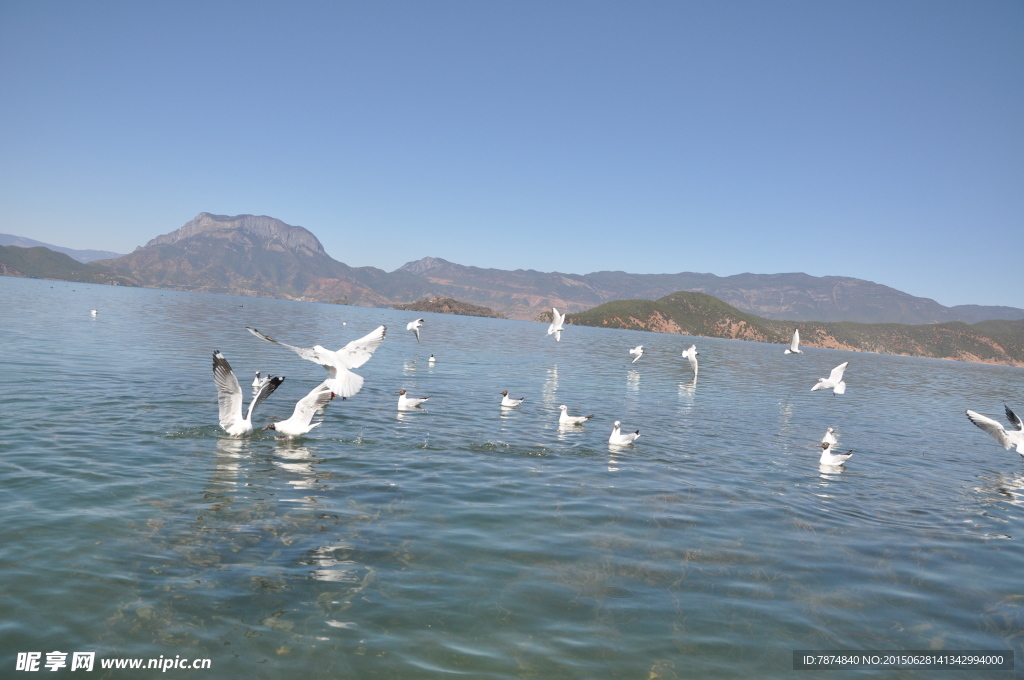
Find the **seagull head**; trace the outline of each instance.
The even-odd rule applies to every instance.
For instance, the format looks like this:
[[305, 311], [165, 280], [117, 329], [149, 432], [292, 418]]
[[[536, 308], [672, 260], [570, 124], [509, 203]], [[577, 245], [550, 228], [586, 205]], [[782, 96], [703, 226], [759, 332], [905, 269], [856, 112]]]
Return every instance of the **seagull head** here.
[[563, 411], [567, 410], [567, 406], [565, 405], [560, 405], [558, 408]]
[[262, 428], [262, 431], [272, 430], [276, 431], [276, 427], [275, 423], [271, 422], [271, 423], [266, 426], [266, 427]]
[[619, 422], [621, 421], [615, 421], [614, 424], [614, 428], [620, 428], [621, 423]]
[[400, 395], [404, 395], [406, 394], [406, 390], [405, 389], [401, 389], [395, 392]]
[[502, 395], [507, 397], [508, 393], [507, 390], [503, 390], [501, 393]]

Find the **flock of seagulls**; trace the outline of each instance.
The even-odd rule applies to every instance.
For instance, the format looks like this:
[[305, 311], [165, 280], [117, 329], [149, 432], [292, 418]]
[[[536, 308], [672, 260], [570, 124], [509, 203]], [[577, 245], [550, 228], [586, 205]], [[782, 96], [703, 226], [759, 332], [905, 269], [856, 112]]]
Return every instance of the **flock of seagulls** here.
[[[302, 436], [321, 424], [312, 422], [315, 414], [337, 397], [346, 399], [358, 393], [363, 387], [363, 378], [352, 371], [367, 362], [386, 337], [386, 328], [383, 324], [373, 331], [335, 351], [316, 345], [310, 349], [280, 342], [253, 328], [245, 328], [258, 338], [291, 350], [302, 358], [321, 365], [329, 376], [298, 402], [291, 417], [286, 420], [269, 423], [263, 430], [272, 430], [288, 438]], [[213, 377], [218, 392], [219, 422], [222, 429], [233, 438], [253, 433], [252, 419], [255, 409], [285, 381], [284, 376], [264, 376], [257, 371], [251, 385], [252, 393], [248, 409], [244, 414], [242, 389], [230, 365], [222, 353], [216, 350], [213, 354]], [[965, 411], [969, 421], [993, 437], [1006, 451], [1014, 448], [1024, 457], [1024, 422], [1004, 403], [1006, 417], [1015, 429], [1008, 429], [998, 422], [971, 410]], [[842, 453], [837, 450], [838, 439], [834, 428], [828, 427], [819, 445], [822, 451], [819, 463], [823, 466], [842, 466], [853, 454], [853, 450]], [[844, 362], [831, 370], [828, 378], [819, 378], [810, 391], [831, 390], [834, 396], [844, 394], [846, 390], [844, 375], [849, 362]], [[610, 446], [632, 445], [640, 436], [640, 430], [622, 433], [620, 421], [615, 421], [609, 440]], [[567, 405], [560, 405], [559, 427], [580, 427], [595, 415], [569, 416]], [[430, 397], [410, 397], [405, 389], [400, 389], [397, 407], [402, 411], [421, 407]], [[546, 332], [559, 342], [564, 328], [565, 316], [552, 307], [552, 322]], [[681, 354], [690, 363], [695, 379], [698, 373], [697, 348], [692, 345]], [[526, 397], [514, 398], [504, 389], [500, 404], [503, 409], [519, 407]], [[799, 330], [795, 330], [791, 343], [783, 354], [804, 354], [799, 348]], [[417, 318], [406, 325], [420, 343], [420, 329], [426, 321]], [[643, 344], [629, 350], [635, 364], [644, 354]], [[436, 360], [432, 353], [428, 362], [434, 364]]]

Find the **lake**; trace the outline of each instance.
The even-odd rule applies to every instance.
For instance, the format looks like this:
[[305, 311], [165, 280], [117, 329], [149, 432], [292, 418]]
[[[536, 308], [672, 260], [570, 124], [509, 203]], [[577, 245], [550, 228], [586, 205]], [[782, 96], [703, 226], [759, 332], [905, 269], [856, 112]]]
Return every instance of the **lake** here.
[[[67, 652], [67, 676], [74, 652], [95, 652], [94, 677], [156, 677], [100, 667], [110, 659], [209, 659], [210, 670], [169, 670], [160, 677], [273, 678], [793, 678], [793, 650], [1012, 650], [1024, 669], [1024, 461], [966, 420], [967, 407], [1003, 422], [1003, 402], [1024, 412], [1024, 369], [808, 348], [788, 357], [780, 345], [568, 326], [557, 344], [540, 323], [426, 314], [421, 343], [404, 327], [416, 312], [0, 277], [2, 360], [0, 475], [5, 520], [0, 528], [0, 669], [13, 678], [20, 654], [39, 651], [41, 672], [50, 652]], [[210, 354], [223, 351], [248, 395], [254, 371], [287, 377], [253, 417], [257, 427], [289, 416], [297, 401], [326, 376], [322, 368], [245, 332], [250, 325], [285, 343], [335, 349], [381, 325], [389, 327], [384, 344], [358, 372], [366, 385], [354, 398], [329, 404], [322, 425], [300, 440], [278, 440], [271, 431], [231, 440], [219, 428]], [[901, 670], [854, 673], [876, 677], [1022, 677], [1024, 671]], [[844, 469], [820, 468], [818, 444], [827, 426], [838, 429], [841, 450], [855, 451]], [[846, 360], [846, 395], [809, 391], [818, 379]], [[612, 449], [607, 439], [615, 419], [642, 435], [634, 445]], [[421, 410], [398, 412], [396, 389], [431, 398]], [[558, 429], [559, 404], [573, 415], [596, 414], [582, 428]], [[693, 342], [701, 354], [697, 380], [680, 352]], [[526, 401], [516, 409], [499, 408], [502, 389]], [[633, 365], [628, 350], [640, 343], [645, 355]]]

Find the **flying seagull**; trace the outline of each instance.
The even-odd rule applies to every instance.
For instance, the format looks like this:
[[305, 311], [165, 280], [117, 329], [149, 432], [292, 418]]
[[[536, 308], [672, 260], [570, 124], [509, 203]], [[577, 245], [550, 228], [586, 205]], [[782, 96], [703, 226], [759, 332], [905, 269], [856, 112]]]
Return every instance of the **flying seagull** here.
[[615, 421], [614, 426], [609, 439], [609, 444], [619, 445], [632, 444], [640, 435], [639, 429], [630, 433], [622, 434], [620, 430], [621, 425], [620, 421]]
[[420, 341], [420, 333], [419, 329], [425, 322], [425, 320], [421, 318], [408, 323], [407, 326], [407, 330], [411, 330], [416, 337], [418, 344]]
[[643, 354], [643, 347], [644, 346], [640, 345], [635, 348], [629, 350], [629, 354], [636, 356], [631, 363], [635, 363]]
[[1015, 447], [1018, 453], [1024, 456], [1024, 422], [1009, 407], [1004, 404], [1007, 419], [1017, 428], [1013, 430], [1007, 430], [998, 422], [971, 410], [967, 410], [966, 414], [972, 423], [989, 434], [1001, 445], [1007, 450]]
[[259, 338], [292, 350], [301, 357], [319, 364], [327, 370], [329, 377], [324, 383], [337, 397], [348, 398], [361, 391], [364, 379], [350, 370], [359, 367], [368, 361], [384, 339], [386, 332], [386, 327], [382, 325], [367, 335], [349, 343], [337, 351], [331, 351], [319, 345], [309, 348], [301, 348], [277, 341], [255, 329], [247, 327], [248, 331]]
[[688, 349], [682, 352], [682, 356], [688, 359], [695, 376], [696, 377], [698, 373], [698, 363], [696, 357], [699, 353], [696, 349], [695, 345], [691, 345]]
[[784, 354], [799, 354], [804, 352], [799, 349], [799, 330], [795, 329], [791, 344], [789, 348], [785, 350]]
[[419, 407], [430, 398], [429, 396], [421, 398], [406, 397], [407, 393], [405, 389], [399, 389], [396, 393], [400, 395], [398, 401], [398, 410], [404, 410]]
[[834, 429], [831, 427], [829, 427], [821, 440], [821, 444], [827, 443], [831, 445], [837, 444], [837, 439], [834, 433]]
[[563, 324], [565, 316], [564, 314], [559, 314], [556, 308], [553, 307], [553, 319], [547, 332], [548, 336], [554, 334], [557, 343], [560, 341], [560, 336], [563, 329]]
[[214, 351], [213, 356], [213, 376], [218, 392], [219, 424], [230, 436], [237, 437], [249, 434], [253, 431], [251, 418], [255, 408], [271, 394], [284, 381], [284, 377], [271, 377], [263, 384], [250, 403], [248, 411], [243, 418], [242, 412], [243, 400], [242, 390], [230, 365], [220, 351]]
[[323, 423], [321, 422], [311, 423], [316, 412], [328, 404], [336, 396], [325, 382], [320, 384], [304, 397], [298, 401], [291, 417], [285, 421], [273, 422], [266, 426], [264, 430], [273, 430], [289, 438], [302, 436]]
[[508, 395], [508, 390], [501, 392], [502, 396], [501, 405], [503, 407], [515, 407], [520, 405], [525, 399], [525, 397], [521, 398], [510, 398]]
[[830, 466], [839, 466], [844, 464], [853, 454], [852, 450], [845, 453], [833, 453], [834, 444], [829, 442], [825, 442], [820, 445], [823, 450], [819, 462], [821, 465]]
[[559, 408], [561, 412], [559, 418], [559, 424], [567, 426], [574, 425], [582, 425], [587, 420], [595, 416], [593, 414], [582, 416], [569, 416], [567, 413], [567, 406], [561, 405], [557, 408]]
[[834, 394], [845, 394], [846, 386], [842, 379], [849, 362], [845, 362], [831, 370], [829, 378], [819, 378], [817, 384], [810, 389], [813, 391], [832, 389]]

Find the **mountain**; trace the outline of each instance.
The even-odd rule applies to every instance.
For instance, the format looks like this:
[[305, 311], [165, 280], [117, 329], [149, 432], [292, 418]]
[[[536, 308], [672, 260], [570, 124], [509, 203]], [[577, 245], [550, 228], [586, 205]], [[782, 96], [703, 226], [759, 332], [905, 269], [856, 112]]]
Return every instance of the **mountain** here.
[[451, 298], [430, 298], [411, 303], [393, 305], [395, 309], [408, 311], [425, 312], [496, 318], [508, 318], [487, 307], [458, 301]]
[[794, 328], [800, 328], [802, 347], [817, 347], [1019, 366], [1024, 366], [1024, 321], [992, 320], [969, 325], [960, 321], [921, 325], [885, 323], [831, 322], [798, 322], [767, 319], [746, 313], [703, 293], [677, 292], [656, 300], [623, 300], [610, 302], [580, 313], [566, 315], [566, 324], [653, 331], [658, 332], [779, 343], [781, 351], [790, 341]]
[[431, 256], [409, 263], [390, 273], [374, 267], [351, 267], [330, 257], [312, 231], [270, 217], [249, 215], [227, 216], [202, 213], [179, 229], [157, 237], [127, 255], [95, 262], [142, 286], [376, 306], [410, 303], [427, 298], [450, 298], [487, 307], [514, 319], [531, 319], [553, 306], [568, 312], [585, 310], [610, 301], [641, 298], [654, 300], [679, 291], [701, 292], [718, 298], [744, 312], [764, 318], [823, 321], [896, 322], [918, 324], [960, 321], [971, 323], [994, 319], [1024, 319], [1024, 309], [973, 305], [950, 307], [876, 283], [848, 277], [817, 277], [799, 273], [773, 274], [745, 274], [723, 277], [705, 273], [649, 274], [603, 271], [583, 275], [518, 269], [514, 271], [464, 266]]
[[208, 292], [383, 306], [391, 304], [391, 299], [373, 289], [372, 284], [388, 276], [385, 272], [371, 268], [352, 268], [329, 257], [316, 237], [306, 229], [264, 216], [243, 215], [231, 217], [202, 213], [181, 228], [153, 239], [130, 254], [101, 262], [113, 270], [144, 282], [146, 286]]
[[92, 262], [96, 260], [119, 257], [120, 253], [98, 250], [81, 250], [61, 247], [19, 236], [7, 234], [0, 234], [0, 246], [16, 246], [24, 248], [44, 247], [52, 251], [63, 253], [80, 262], [85, 263]]
[[434, 284], [438, 293], [490, 306], [515, 318], [534, 318], [538, 312], [552, 306], [565, 310], [581, 310], [613, 300], [632, 299], [656, 299], [678, 291], [702, 292], [716, 297], [741, 310], [771, 319], [878, 322], [918, 324], [957, 320], [971, 323], [991, 319], [1024, 319], [1024, 309], [1008, 307], [969, 305], [946, 307], [933, 300], [914, 296], [874, 282], [847, 277], [816, 277], [801, 273], [773, 274], [742, 274], [724, 277], [704, 273], [642, 274], [603, 271], [584, 275], [540, 272], [529, 270], [509, 271], [462, 266], [437, 258], [425, 258], [405, 265], [399, 271], [418, 274]]
[[0, 275], [7, 276], [50, 279], [91, 283], [137, 286], [137, 282], [130, 277], [119, 275], [107, 268], [99, 265], [80, 262], [63, 253], [53, 251], [41, 246], [27, 248], [15, 246], [0, 246]]

